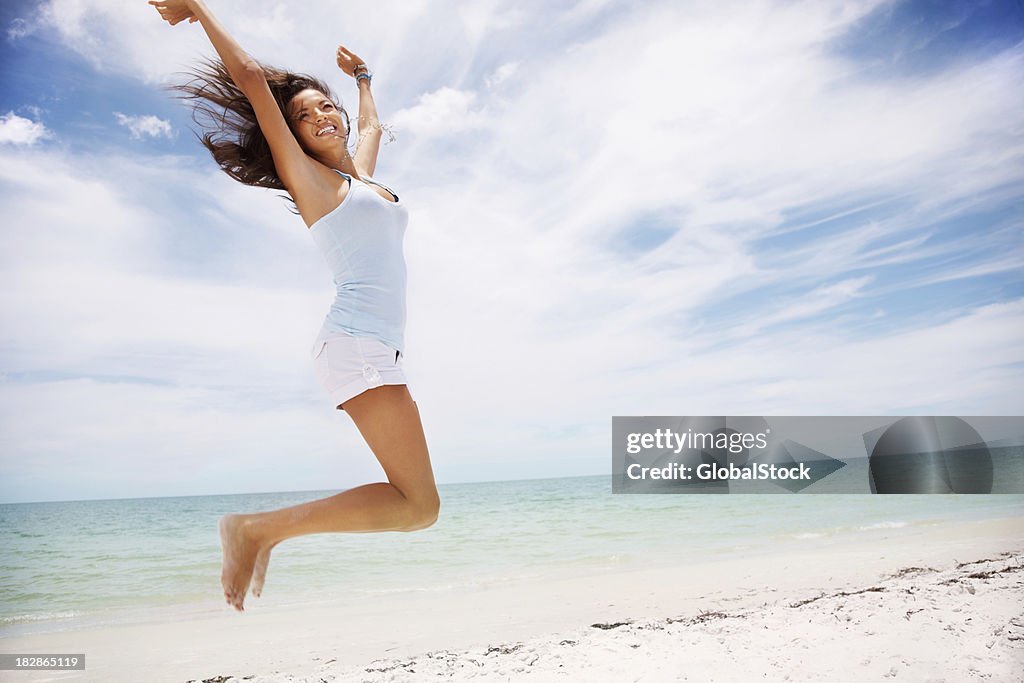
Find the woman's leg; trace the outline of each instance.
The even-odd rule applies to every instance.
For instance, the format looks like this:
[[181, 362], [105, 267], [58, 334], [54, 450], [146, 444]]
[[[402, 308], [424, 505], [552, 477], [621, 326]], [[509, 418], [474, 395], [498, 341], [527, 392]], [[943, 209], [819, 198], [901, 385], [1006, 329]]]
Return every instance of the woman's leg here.
[[356, 396], [343, 405], [384, 469], [388, 481], [360, 486], [323, 499], [263, 513], [227, 515], [219, 521], [224, 557], [222, 581], [227, 602], [241, 611], [250, 580], [254, 579], [254, 595], [260, 593], [271, 548], [285, 539], [306, 534], [335, 532], [409, 531], [426, 528], [436, 521], [439, 509], [439, 500], [418, 408], [405, 385], [383, 385]]

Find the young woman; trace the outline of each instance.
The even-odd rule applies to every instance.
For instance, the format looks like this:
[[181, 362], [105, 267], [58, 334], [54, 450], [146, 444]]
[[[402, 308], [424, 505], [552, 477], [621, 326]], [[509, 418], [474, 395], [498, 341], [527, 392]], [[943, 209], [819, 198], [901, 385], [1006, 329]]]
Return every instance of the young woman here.
[[193, 100], [213, 102], [222, 112], [196, 105], [198, 110], [213, 113], [219, 140], [210, 132], [201, 139], [224, 171], [244, 184], [286, 190], [335, 276], [337, 295], [312, 349], [316, 374], [327, 390], [333, 406], [348, 413], [380, 463], [389, 481], [358, 486], [330, 497], [274, 511], [225, 515], [218, 524], [223, 552], [222, 583], [226, 602], [240, 612], [250, 586], [254, 597], [261, 594], [272, 548], [283, 540], [305, 534], [334, 532], [409, 531], [426, 528], [438, 519], [439, 500], [418, 408], [409, 391], [403, 371], [406, 273], [402, 245], [408, 215], [397, 194], [372, 178], [382, 134], [370, 88], [371, 76], [363, 60], [339, 45], [336, 62], [344, 73], [355, 78], [359, 94], [359, 143], [353, 156], [348, 151], [349, 119], [322, 81], [303, 75], [263, 66], [240, 48], [201, 0], [149, 0], [172, 27], [183, 21], [200, 22], [221, 60], [210, 61], [191, 84], [173, 87]]

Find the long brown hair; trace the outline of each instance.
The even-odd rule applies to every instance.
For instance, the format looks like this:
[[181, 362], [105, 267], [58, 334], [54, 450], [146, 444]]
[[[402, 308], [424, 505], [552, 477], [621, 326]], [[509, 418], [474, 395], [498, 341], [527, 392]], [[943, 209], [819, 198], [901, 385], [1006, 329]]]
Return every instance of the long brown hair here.
[[[199, 66], [185, 73], [193, 77], [188, 83], [165, 86], [169, 90], [180, 93], [176, 98], [195, 101], [192, 119], [204, 129], [204, 135], [197, 137], [210, 152], [221, 169], [230, 176], [243, 184], [288, 191], [275, 169], [269, 145], [259, 126], [253, 107], [245, 95], [235, 84], [221, 59], [202, 58]], [[348, 114], [323, 81], [307, 74], [290, 72], [260, 63], [270, 90], [290, 127], [287, 105], [296, 94], [308, 88], [316, 89], [328, 96], [346, 118], [346, 146], [350, 128]], [[297, 206], [290, 195], [283, 195], [293, 205], [292, 213], [298, 213]], [[209, 118], [211, 123], [205, 126], [199, 119], [200, 113]]]

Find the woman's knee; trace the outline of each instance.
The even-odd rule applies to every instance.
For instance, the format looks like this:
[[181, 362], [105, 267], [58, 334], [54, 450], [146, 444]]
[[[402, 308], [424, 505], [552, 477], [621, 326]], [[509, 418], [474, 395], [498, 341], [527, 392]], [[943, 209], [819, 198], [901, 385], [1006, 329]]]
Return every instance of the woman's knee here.
[[438, 519], [440, 507], [440, 501], [436, 489], [432, 492], [415, 497], [407, 497], [409, 519], [405, 531], [421, 530], [432, 526]]

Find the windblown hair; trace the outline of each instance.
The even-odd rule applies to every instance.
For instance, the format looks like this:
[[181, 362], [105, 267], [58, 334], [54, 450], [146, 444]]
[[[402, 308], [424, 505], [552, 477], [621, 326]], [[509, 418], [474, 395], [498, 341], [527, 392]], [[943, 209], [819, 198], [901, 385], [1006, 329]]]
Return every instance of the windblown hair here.
[[[194, 78], [187, 83], [167, 86], [167, 89], [181, 93], [177, 99], [194, 100], [193, 120], [203, 128], [205, 134], [196, 136], [210, 152], [221, 169], [230, 176], [243, 184], [288, 191], [276, 170], [269, 145], [261, 130], [253, 108], [247, 97], [235, 84], [223, 62], [219, 59], [201, 58], [201, 66], [185, 72]], [[319, 90], [337, 104], [334, 95], [323, 81], [310, 75], [282, 70], [261, 63], [269, 88], [286, 120], [290, 120], [287, 105], [296, 94], [308, 88]], [[346, 129], [350, 129], [348, 113], [341, 105], [336, 104], [346, 120]], [[212, 123], [205, 125], [200, 121], [199, 114], [207, 115]], [[292, 197], [283, 195], [293, 205], [292, 213], [299, 213]]]

